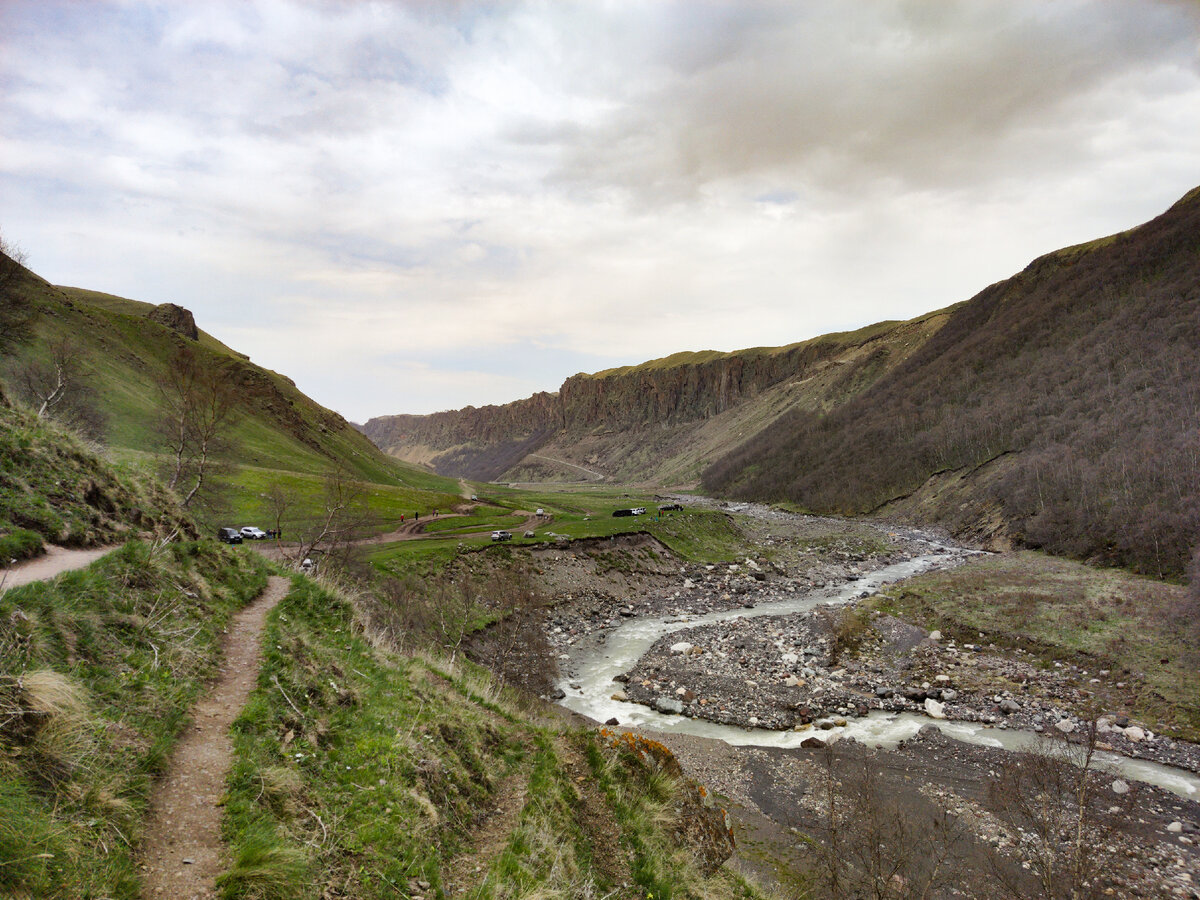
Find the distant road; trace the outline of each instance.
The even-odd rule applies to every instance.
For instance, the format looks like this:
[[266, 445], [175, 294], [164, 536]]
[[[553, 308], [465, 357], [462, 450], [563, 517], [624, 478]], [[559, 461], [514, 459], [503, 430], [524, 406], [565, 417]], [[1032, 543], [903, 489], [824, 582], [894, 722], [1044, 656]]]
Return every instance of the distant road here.
[[0, 591], [37, 581], [47, 580], [65, 572], [83, 568], [113, 550], [113, 546], [84, 549], [70, 549], [47, 544], [45, 554], [7, 569], [0, 569]]
[[542, 459], [562, 465], [578, 469], [592, 476], [598, 480], [602, 480], [608, 477], [603, 474], [566, 461], [537, 454], [529, 454], [528, 456], [532, 458]]

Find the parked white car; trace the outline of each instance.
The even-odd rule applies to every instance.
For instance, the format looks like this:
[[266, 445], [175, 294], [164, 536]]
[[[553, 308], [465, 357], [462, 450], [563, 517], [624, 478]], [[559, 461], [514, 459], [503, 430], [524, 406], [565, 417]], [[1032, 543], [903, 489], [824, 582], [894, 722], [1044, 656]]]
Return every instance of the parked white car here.
[[254, 526], [245, 526], [239, 530], [244, 539], [253, 540], [261, 540], [267, 538], [266, 532]]

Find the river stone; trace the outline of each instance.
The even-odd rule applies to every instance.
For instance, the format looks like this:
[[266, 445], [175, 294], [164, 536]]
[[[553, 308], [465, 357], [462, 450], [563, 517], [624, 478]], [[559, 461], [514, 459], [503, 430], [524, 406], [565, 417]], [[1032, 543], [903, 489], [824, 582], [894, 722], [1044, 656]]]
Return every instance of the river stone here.
[[685, 654], [691, 651], [694, 645], [686, 641], [682, 641], [675, 644], [671, 645], [670, 650], [671, 654]]
[[935, 719], [945, 719], [944, 705], [932, 698], [926, 698], [924, 702], [924, 707], [926, 714]]
[[683, 713], [684, 707], [683, 703], [679, 700], [673, 698], [660, 696], [655, 701], [654, 705], [657, 710], [664, 713], [679, 715]]
[[791, 652], [782, 654], [781, 659], [781, 663], [785, 665], [794, 665], [799, 662], [799, 656]]
[[1140, 742], [1146, 739], [1146, 734], [1144, 730], [1136, 726], [1130, 726], [1125, 729], [1124, 733], [1126, 738], [1134, 742]]
[[1076, 726], [1074, 722], [1069, 719], [1063, 718], [1055, 722], [1055, 728], [1062, 733], [1067, 734], [1074, 732]]
[[818, 749], [825, 746], [825, 741], [813, 735], [805, 738], [801, 743], [800, 746], [805, 749]]
[[1124, 780], [1119, 779], [1112, 781], [1111, 788], [1114, 794], [1122, 795], [1126, 794], [1130, 791], [1130, 787]]
[[1168, 832], [1177, 834], [1183, 832], [1183, 826], [1181, 821], [1174, 821], [1167, 826]]
[[929, 639], [933, 641], [940, 641], [942, 638], [942, 634], [940, 630], [935, 630], [929, 633]]
[[627, 702], [629, 698], [625, 691], [615, 691], [610, 697], [610, 699], [620, 702]]
[[1002, 712], [1006, 714], [1011, 714], [1020, 711], [1020, 705], [1014, 700], [1010, 698], [1006, 698], [1000, 702], [999, 707]]
[[551, 700], [560, 700], [565, 698], [565, 692], [561, 688], [557, 688], [551, 692], [549, 696]]
[[621, 723], [619, 721], [616, 717], [612, 717], [606, 720], [605, 724], [609, 726], [617, 726]]

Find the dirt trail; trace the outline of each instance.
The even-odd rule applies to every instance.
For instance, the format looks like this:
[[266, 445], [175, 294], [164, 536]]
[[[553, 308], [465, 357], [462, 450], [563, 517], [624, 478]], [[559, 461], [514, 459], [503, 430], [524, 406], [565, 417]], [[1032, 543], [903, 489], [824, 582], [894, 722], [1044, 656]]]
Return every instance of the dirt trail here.
[[44, 555], [0, 571], [0, 591], [37, 581], [47, 580], [63, 573], [85, 567], [114, 549], [112, 546], [84, 549], [71, 549], [48, 544]]
[[219, 680], [193, 710], [192, 721], [173, 754], [167, 773], [154, 784], [148, 823], [143, 842], [142, 862], [145, 875], [143, 898], [158, 900], [191, 900], [216, 897], [215, 880], [224, 867], [224, 846], [220, 836], [221, 800], [231, 762], [232, 743], [228, 733], [231, 723], [245, 704], [256, 680], [261, 656], [260, 638], [268, 611], [287, 594], [290, 581], [274, 575], [261, 595], [233, 618], [224, 647], [224, 659]]

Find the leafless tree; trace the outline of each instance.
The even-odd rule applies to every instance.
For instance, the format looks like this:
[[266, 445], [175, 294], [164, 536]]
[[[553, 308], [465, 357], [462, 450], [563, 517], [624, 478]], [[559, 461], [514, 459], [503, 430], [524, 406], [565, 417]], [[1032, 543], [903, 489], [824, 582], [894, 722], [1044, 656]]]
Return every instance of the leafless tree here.
[[[1109, 779], [1096, 768], [1097, 722], [1091, 721], [1078, 741], [1052, 738], [1033, 752], [1021, 754], [1006, 762], [989, 792], [1001, 818], [1017, 838], [1015, 848], [1019, 869], [1000, 857], [995, 858], [993, 868], [997, 883], [1013, 898], [1043, 897], [1047, 900], [1082, 900], [1106, 895], [1103, 874], [1115, 871], [1118, 861], [1114, 848], [1115, 824], [1130, 808], [1135, 795], [1133, 790], [1119, 796], [1106, 790]], [[1031, 873], [1034, 884], [1020, 875], [1021, 871]]]
[[268, 506], [274, 522], [274, 531], [277, 543], [280, 541], [282, 533], [282, 523], [287, 512], [296, 503], [296, 497], [294, 493], [288, 490], [278, 482], [273, 482], [268, 486], [267, 497]]
[[215, 362], [202, 360], [193, 348], [186, 346], [179, 349], [160, 384], [160, 433], [171, 459], [166, 479], [169, 486], [180, 493], [184, 507], [191, 505], [204, 491], [215, 460], [232, 449], [231, 431], [237, 419], [237, 394], [229, 383], [224, 369]]
[[75, 429], [86, 437], [98, 440], [103, 437], [106, 420], [95, 401], [95, 392], [90, 382], [92, 374], [83, 360], [79, 347], [73, 339], [68, 336], [49, 341], [44, 355], [32, 355], [17, 362], [12, 369], [15, 391], [22, 399], [36, 409], [38, 419], [52, 418]]
[[368, 503], [368, 496], [364, 485], [350, 476], [345, 470], [339, 469], [326, 476], [321, 508], [317, 516], [308, 524], [298, 528], [297, 538], [298, 542], [294, 550], [294, 560], [297, 564], [320, 555], [324, 564], [345, 568], [353, 563], [357, 541], [366, 536], [375, 520]]
[[966, 828], [942, 809], [932, 809], [926, 814], [905, 806], [879, 782], [876, 768], [868, 758], [851, 760], [840, 756], [835, 745], [829, 743], [821, 753], [826, 776], [821, 788], [822, 823], [826, 833], [826, 842], [819, 844], [821, 884], [829, 898], [866, 897], [875, 900], [903, 900], [938, 896], [961, 877], [960, 867], [954, 864], [954, 856], [966, 838]]

